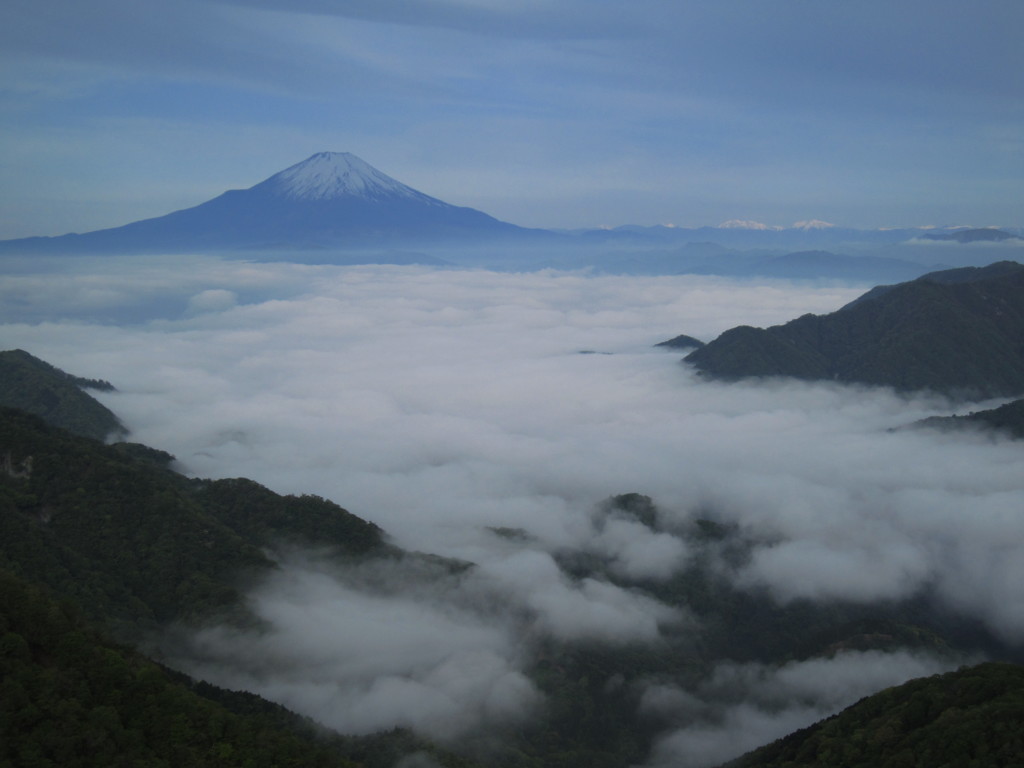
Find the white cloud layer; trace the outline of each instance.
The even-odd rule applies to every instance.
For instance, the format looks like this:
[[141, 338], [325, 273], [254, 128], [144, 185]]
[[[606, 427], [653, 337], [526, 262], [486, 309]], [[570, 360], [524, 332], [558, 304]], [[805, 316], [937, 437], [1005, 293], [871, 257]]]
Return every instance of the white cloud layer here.
[[[319, 267], [189, 260], [188, 269], [160, 259], [101, 268], [88, 261], [48, 276], [26, 270], [0, 279], [5, 308], [4, 347], [21, 347], [76, 375], [109, 379], [120, 391], [99, 396], [132, 428], [134, 439], [174, 453], [189, 472], [208, 477], [248, 476], [278, 491], [321, 494], [385, 528], [402, 547], [470, 560], [479, 567], [442, 589], [425, 584], [414, 598], [305, 562], [253, 593], [253, 606], [274, 629], [259, 638], [212, 630], [198, 639], [214, 681], [229, 678], [350, 732], [405, 724], [443, 737], [526, 717], [539, 696], [522, 673], [521, 644], [535, 638], [651, 643], [687, 621], [686, 611], [597, 578], [572, 580], [557, 566], [556, 553], [575, 550], [603, 558], [612, 573], [629, 578], [665, 578], [688, 561], [688, 546], [671, 532], [699, 514], [734, 523], [755, 545], [750, 561], [733, 575], [741, 586], [766, 587], [779, 602], [802, 598], [864, 601], [908, 597], [928, 587], [957, 612], [986, 622], [1010, 641], [1024, 641], [1024, 498], [1020, 445], [983, 436], [888, 430], [951, 409], [941, 398], [859, 388], [774, 381], [725, 385], [703, 381], [655, 343], [684, 332], [707, 340], [737, 323], [764, 325], [838, 308], [859, 293], [856, 289], [747, 283], [696, 277], [597, 277], [568, 273], [503, 274], [408, 267]], [[932, 663], [894, 654], [850, 656], [773, 671], [722, 668], [714, 685], [736, 680], [746, 692], [712, 719], [669, 736], [659, 754], [719, 755], [738, 730], [761, 742], [873, 688], [932, 669]], [[594, 517], [595, 506], [610, 495], [635, 491], [653, 496], [665, 520], [658, 533], [625, 516]], [[675, 709], [722, 698], [721, 690], [683, 692], [664, 687], [648, 693], [648, 706]], [[98, 324], [128, 306], [136, 313], [133, 325]], [[516, 536], [495, 535], [498, 527], [521, 530]], [[848, 698], [828, 699], [830, 687]]]
[[411, 578], [401, 593], [376, 593], [346, 585], [343, 576], [299, 562], [292, 565], [250, 597], [255, 613], [270, 624], [269, 631], [248, 633], [222, 628], [207, 629], [188, 641], [189, 657], [178, 662], [192, 673], [225, 687], [250, 689], [342, 732], [366, 734], [402, 725], [441, 738], [456, 738], [472, 728], [508, 726], [524, 719], [540, 699], [531, 682], [514, 666], [518, 651], [512, 646], [512, 633], [498, 621], [458, 608], [450, 598], [420, 592]]

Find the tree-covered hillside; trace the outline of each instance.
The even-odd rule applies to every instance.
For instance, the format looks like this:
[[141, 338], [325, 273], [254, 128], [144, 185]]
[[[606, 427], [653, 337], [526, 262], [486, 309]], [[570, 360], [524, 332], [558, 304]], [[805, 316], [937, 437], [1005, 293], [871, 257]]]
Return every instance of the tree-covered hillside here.
[[452, 767], [474, 765], [403, 730], [366, 737], [341, 737], [254, 695], [221, 690], [169, 670], [106, 638], [111, 631], [121, 640], [140, 641], [167, 624], [230, 621], [240, 625], [253, 623], [241, 600], [246, 584], [278, 568], [271, 556], [281, 547], [313, 546], [344, 562], [376, 557], [397, 560], [407, 556], [386, 542], [382, 530], [317, 496], [280, 496], [250, 480], [192, 480], [172, 470], [173, 456], [132, 442], [108, 445], [45, 423], [38, 417], [10, 407], [0, 410], [0, 765], [81, 766], [133, 765], [358, 766], [390, 768], [408, 754], [430, 753], [432, 763]]
[[454, 768], [472, 768], [476, 764], [441, 750], [407, 732], [396, 731], [369, 737], [346, 737], [327, 731], [311, 721], [250, 693], [228, 691], [194, 680], [147, 659], [132, 649], [112, 643], [85, 620], [73, 605], [0, 569], [0, 765], [63, 768], [108, 766], [288, 768], [392, 768], [407, 754], [431, 755], [431, 764]]
[[888, 386], [903, 391], [928, 389], [964, 398], [1008, 396], [1024, 393], [1024, 265], [1000, 263], [987, 268], [936, 273], [870, 293], [837, 312], [822, 316], [806, 315], [783, 325], [762, 329], [745, 326], [734, 328], [684, 358], [706, 376], [723, 379], [778, 376]]
[[913, 426], [918, 426], [942, 429], [972, 428], [993, 430], [1020, 439], [1024, 439], [1024, 399], [1017, 399], [996, 408], [972, 412], [964, 416], [932, 417], [918, 422]]
[[86, 393], [82, 389], [113, 390], [110, 382], [80, 378], [66, 373], [22, 350], [0, 351], [0, 405], [23, 410], [41, 417], [48, 422], [80, 435], [102, 440], [109, 436], [122, 437], [126, 432], [125, 428], [112, 412]]
[[70, 605], [57, 603], [43, 591], [0, 569], [0, 766], [79, 766], [286, 766], [355, 768], [328, 739], [319, 739], [313, 726], [289, 715], [283, 717], [264, 701], [263, 713], [239, 715], [196, 692], [203, 687], [146, 659], [130, 649], [111, 644], [86, 624]]
[[808, 728], [803, 729], [728, 764], [728, 768], [1007, 768], [1024, 765], [1024, 666], [988, 663], [946, 674], [915, 680], [870, 696], [838, 714]]
[[0, 455], [4, 470], [0, 475], [0, 564], [32, 581], [43, 583], [79, 603], [91, 618], [104, 621], [128, 635], [171, 621], [194, 621], [221, 611], [236, 611], [244, 579], [276, 567], [264, 551], [285, 541], [328, 546], [350, 556], [393, 553], [379, 529], [328, 501], [314, 496], [283, 497], [247, 480], [193, 481], [160, 464], [170, 456], [132, 444], [107, 445], [71, 434], [15, 409], [0, 410]]

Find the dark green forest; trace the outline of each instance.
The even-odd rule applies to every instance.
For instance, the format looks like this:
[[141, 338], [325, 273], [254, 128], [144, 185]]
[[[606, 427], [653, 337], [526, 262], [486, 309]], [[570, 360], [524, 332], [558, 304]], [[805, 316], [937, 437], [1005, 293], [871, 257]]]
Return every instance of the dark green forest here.
[[984, 768], [1020, 766], [1024, 755], [1024, 667], [1009, 664], [988, 663], [918, 680], [870, 696], [831, 718], [790, 735], [728, 764], [728, 768]]
[[223, 690], [163, 667], [128, 647], [113, 643], [94, 628], [73, 604], [0, 569], [0, 767], [139, 766], [160, 767], [197, 766], [356, 768], [389, 768], [404, 755], [423, 753], [448, 768], [472, 768], [472, 763], [442, 751], [407, 732], [395, 731], [372, 737], [342, 737], [253, 694]]
[[107, 381], [86, 379], [68, 374], [22, 350], [0, 351], [0, 405], [15, 408], [40, 416], [50, 423], [74, 433], [103, 441], [109, 436], [124, 437], [126, 429], [112, 412], [85, 392], [83, 388], [104, 391], [112, 390], [113, 386]]
[[[57, 602], [42, 590], [0, 570], [0, 766], [322, 766], [353, 766], [326, 740], [319, 745], [312, 724], [295, 721], [290, 728], [280, 726], [273, 714], [238, 715], [196, 692], [201, 685], [161, 667], [125, 647], [114, 645], [90, 628], [70, 604]], [[294, 731], [304, 727], [311, 734], [303, 739]]]
[[314, 496], [282, 497], [249, 480], [191, 480], [165, 466], [168, 456], [129, 444], [106, 445], [65, 432], [23, 412], [5, 408], [0, 414], [0, 453], [8, 469], [0, 486], [0, 537], [3, 541], [0, 565], [27, 579], [45, 584], [76, 601], [91, 618], [105, 622], [128, 638], [170, 621], [194, 621], [219, 613], [238, 611], [243, 585], [275, 566], [264, 549], [292, 541], [300, 544], [326, 546], [351, 556], [392, 553], [379, 529], [330, 502]]

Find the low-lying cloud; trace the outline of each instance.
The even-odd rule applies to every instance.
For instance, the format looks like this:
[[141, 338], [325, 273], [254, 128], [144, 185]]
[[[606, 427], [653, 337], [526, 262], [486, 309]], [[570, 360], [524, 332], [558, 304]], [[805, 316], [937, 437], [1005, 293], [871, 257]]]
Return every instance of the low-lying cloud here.
[[525, 719], [538, 703], [539, 693], [518, 668], [520, 650], [513, 645], [514, 634], [501, 620], [458, 603], [458, 585], [445, 582], [433, 590], [418, 589], [414, 574], [407, 574], [402, 592], [361, 589], [348, 583], [346, 576], [298, 559], [249, 596], [251, 609], [268, 627], [259, 633], [223, 627], [206, 629], [187, 639], [187, 654], [177, 662], [188, 671], [220, 685], [255, 691], [343, 732], [365, 734], [402, 725], [441, 738], [456, 738], [471, 729], [505, 727]]
[[647, 689], [641, 702], [641, 711], [668, 719], [677, 718], [688, 724], [663, 737], [656, 745], [650, 764], [651, 768], [666, 768], [683, 764], [697, 768], [715, 766], [832, 714], [880, 690], [916, 678], [947, 671], [950, 664], [930, 657], [902, 652], [870, 652], [842, 652], [831, 658], [788, 663], [778, 668], [757, 664], [721, 664], [696, 691], [688, 691], [665, 685], [655, 685]]
[[[692, 625], [685, 606], [667, 605], [623, 584], [668, 578], [689, 563], [690, 547], [679, 533], [698, 516], [733, 524], [752, 548], [749, 561], [719, 566], [740, 588], [765, 589], [776, 600], [887, 600], [911, 597], [926, 589], [952, 610], [985, 623], [1012, 643], [1024, 641], [1024, 527], [1020, 445], [982, 435], [888, 430], [953, 409], [943, 398], [866, 388], [778, 381], [725, 384], [703, 381], [673, 353], [651, 345], [683, 332], [707, 340], [735, 324], [771, 325], [808, 312], [833, 311], [861, 293], [857, 289], [688, 277], [606, 277], [572, 273], [505, 274], [412, 267], [333, 267], [193, 261], [186, 275], [160, 260], [111, 274], [66, 270], [49, 286], [42, 275], [18, 275], [18, 287], [31, 287], [21, 310], [7, 308], [6, 347], [21, 347], [74, 374], [111, 380], [120, 391], [100, 396], [134, 432], [131, 438], [174, 453], [187, 471], [206, 477], [248, 476], [278, 491], [321, 494], [385, 528], [398, 545], [478, 564], [456, 581], [424, 586], [418, 598], [301, 559], [250, 597], [272, 630], [257, 637], [217, 628], [194, 639], [195, 667], [215, 681], [241, 684], [351, 733], [404, 724], [444, 738], [529, 717], [540, 696], [524, 673], [523, 649], [542, 640], [653, 644]], [[653, 759], [685, 753], [708, 763], [742, 732], [761, 743], [849, 701], [798, 692], [799, 667], [728, 673], [746, 693], [725, 706], [722, 691], [650, 687], [644, 705], [670, 713], [691, 709], [692, 722], [667, 718], [668, 735]], [[936, 663], [897, 653], [841, 657], [814, 674], [851, 673], [863, 692], [936, 668]], [[607, 497], [633, 491], [652, 496], [661, 511], [656, 529], [628, 516], [594, 516]], [[113, 317], [135, 284], [152, 299], [175, 297], [161, 312], [128, 325], [94, 322], [103, 311]], [[559, 563], [564, 553], [583, 553], [604, 564], [608, 574], [574, 578]], [[49, 301], [65, 300], [62, 318]], [[113, 293], [97, 292], [107, 276]]]
[[679, 626], [684, 614], [650, 598], [597, 579], [570, 580], [547, 553], [524, 549], [465, 571], [417, 558], [342, 566], [306, 554], [292, 553], [283, 560], [281, 569], [248, 595], [249, 607], [263, 625], [260, 631], [218, 626], [176, 637], [167, 647], [175, 664], [195, 675], [225, 687], [252, 690], [346, 733], [368, 733], [404, 725], [443, 740], [486, 730], [491, 732], [529, 720], [543, 697], [524, 673], [536, 645], [548, 639], [619, 644], [657, 642], [662, 626]]

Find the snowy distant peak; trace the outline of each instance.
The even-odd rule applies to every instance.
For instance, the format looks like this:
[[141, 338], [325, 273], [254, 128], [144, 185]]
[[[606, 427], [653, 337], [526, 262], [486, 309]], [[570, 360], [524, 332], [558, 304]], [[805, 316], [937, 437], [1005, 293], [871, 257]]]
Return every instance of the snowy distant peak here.
[[320, 152], [301, 162], [288, 168], [269, 178], [259, 186], [268, 186], [277, 194], [296, 200], [328, 200], [346, 197], [355, 197], [374, 200], [404, 198], [437, 204], [442, 203], [386, 175], [351, 153]]
[[822, 220], [812, 219], [814, 220], [800, 221], [793, 224], [793, 229], [812, 230], [828, 229], [836, 226], [833, 224]]
[[[785, 228], [781, 226], [765, 224], [761, 222], [752, 220], [732, 219], [718, 225], [718, 229], [738, 229], [760, 231], [783, 231]], [[793, 224], [791, 229], [802, 230], [818, 230], [832, 228], [836, 225], [831, 223], [814, 219], [816, 220], [799, 221]]]
[[742, 229], [767, 231], [765, 230], [777, 231], [782, 229], [781, 227], [768, 225], [761, 222], [750, 220], [732, 219], [717, 225], [721, 229]]

